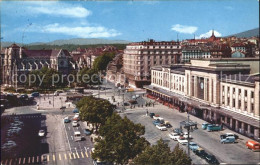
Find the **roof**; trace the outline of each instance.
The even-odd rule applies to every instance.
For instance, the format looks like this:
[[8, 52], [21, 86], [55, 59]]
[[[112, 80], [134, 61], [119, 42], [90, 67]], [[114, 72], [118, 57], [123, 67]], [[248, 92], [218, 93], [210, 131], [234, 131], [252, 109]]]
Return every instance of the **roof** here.
[[61, 49], [57, 50], [23, 50], [23, 55], [29, 57], [54, 57], [59, 56], [57, 55], [61, 52], [59, 51], [63, 51], [66, 56], [70, 56], [69, 52], [66, 50]]
[[233, 74], [235, 75], [230, 75], [228, 76], [224, 75], [221, 77], [221, 81], [224, 82], [230, 83], [239, 84], [245, 85], [249, 83], [254, 84], [258, 77], [259, 77], [259, 73], [258, 75], [247, 75], [237, 74]]

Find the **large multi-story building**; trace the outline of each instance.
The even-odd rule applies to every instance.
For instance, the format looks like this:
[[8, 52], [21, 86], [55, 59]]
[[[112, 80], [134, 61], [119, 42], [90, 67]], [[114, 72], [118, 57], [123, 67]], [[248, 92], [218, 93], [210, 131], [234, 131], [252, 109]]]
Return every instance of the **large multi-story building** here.
[[148, 42], [144, 41], [145, 42], [138, 42], [127, 45], [123, 55], [123, 69], [128, 82], [130, 86], [138, 87], [142, 87], [145, 84], [150, 84], [150, 80], [151, 76], [150, 74], [150, 70], [152, 66], [171, 64], [180, 63], [181, 49], [180, 43], [178, 42], [173, 41], [165, 42], [166, 41], [157, 42], [153, 40], [149, 40]]
[[192, 60], [190, 64], [182, 64], [169, 66], [157, 66], [152, 68], [151, 75], [151, 85], [145, 87], [147, 90], [148, 96], [157, 100], [167, 105], [184, 110], [196, 116], [212, 123], [224, 125], [238, 132], [257, 139], [260, 137], [260, 128], [259, 124], [260, 120], [259, 105], [259, 69], [252, 73], [251, 68], [252, 64], [259, 68], [259, 61], [255, 60], [255, 58], [235, 59], [212, 59]]
[[16, 44], [12, 44], [11, 46], [6, 48], [5, 50], [4, 61], [2, 68], [2, 83], [5, 85], [14, 86], [18, 84], [19, 85], [23, 80], [19, 81], [16, 77], [17, 76], [20, 78], [26, 78], [23, 76], [19, 76], [22, 74], [26, 74], [31, 71], [40, 69], [45, 66], [45, 67], [52, 68], [64, 74], [68, 74], [71, 68], [71, 61], [72, 59], [68, 51], [66, 50], [61, 49], [57, 50], [29, 50], [23, 47], [17, 46]]

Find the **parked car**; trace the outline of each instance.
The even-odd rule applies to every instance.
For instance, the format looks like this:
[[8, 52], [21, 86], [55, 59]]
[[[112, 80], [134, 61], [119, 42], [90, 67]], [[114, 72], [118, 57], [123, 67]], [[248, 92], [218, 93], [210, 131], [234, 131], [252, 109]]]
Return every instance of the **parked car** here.
[[188, 137], [188, 132], [184, 132], [183, 135], [183, 137], [187, 139], [189, 136], [190, 140], [192, 138], [190, 133]]
[[77, 127], [78, 126], [78, 122], [77, 121], [73, 121], [72, 124], [73, 127]]
[[64, 123], [69, 123], [70, 121], [69, 117], [68, 116], [64, 118]]
[[234, 136], [236, 140], [237, 138], [238, 140], [239, 136], [233, 133], [228, 133], [220, 135], [221, 140], [222, 139], [225, 138], [229, 136]]
[[215, 124], [211, 125], [211, 124], [207, 126], [207, 131], [210, 131], [208, 132], [213, 131], [218, 131], [222, 130], [222, 127], [219, 125], [213, 125]]
[[220, 164], [218, 160], [216, 159], [214, 155], [208, 154], [206, 154], [205, 159], [209, 164], [215, 164], [213, 165]]
[[149, 115], [152, 119], [153, 117], [155, 114], [156, 113], [150, 113]]
[[62, 106], [61, 105], [60, 110], [66, 109], [66, 106]]
[[77, 118], [79, 117], [79, 113], [75, 113], [74, 117]]
[[2, 148], [3, 150], [12, 148], [16, 146], [16, 143], [13, 141], [10, 140], [8, 141], [1, 146], [1, 150]]
[[152, 123], [156, 126], [157, 125], [161, 124], [159, 120], [154, 120]]
[[73, 111], [73, 113], [79, 113], [78, 107], [77, 109], [76, 107]]
[[43, 130], [39, 130], [38, 135], [38, 136], [43, 137], [45, 135], [45, 131]]
[[190, 142], [189, 147], [192, 151], [195, 151], [199, 149], [197, 148], [201, 148], [194, 142]]
[[166, 131], [167, 129], [164, 125], [160, 124], [156, 125], [157, 128], [162, 131]]
[[158, 120], [156, 119], [161, 120], [165, 120], [163, 118], [158, 115], [154, 115], [153, 118], [153, 119]]
[[172, 131], [175, 133], [179, 133], [179, 134], [183, 133], [182, 130], [183, 129], [177, 128], [176, 128]]
[[252, 150], [253, 151], [260, 151], [260, 143], [256, 142], [252, 140], [248, 140], [246, 143], [246, 146], [247, 148]]
[[229, 136], [225, 138], [220, 140], [220, 141], [222, 144], [229, 143], [235, 143], [236, 141], [235, 137], [233, 136]]
[[173, 126], [168, 122], [170, 121], [165, 121], [164, 123], [166, 127], [167, 128], [171, 128]]
[[87, 135], [91, 135], [91, 131], [88, 129], [84, 129], [84, 134]]
[[203, 123], [202, 125], [202, 129], [205, 130], [206, 130], [208, 125], [211, 125], [208, 123]]
[[176, 141], [181, 135], [178, 133], [170, 133], [169, 136], [170, 138]]
[[188, 144], [188, 140], [182, 136], [180, 136], [177, 140], [180, 144], [184, 145]]
[[34, 97], [39, 97], [40, 95], [40, 93], [38, 92], [35, 92], [31, 93], [31, 96]]
[[205, 158], [207, 154], [204, 149], [200, 148], [199, 148], [193, 152], [195, 153], [195, 154], [202, 158]]

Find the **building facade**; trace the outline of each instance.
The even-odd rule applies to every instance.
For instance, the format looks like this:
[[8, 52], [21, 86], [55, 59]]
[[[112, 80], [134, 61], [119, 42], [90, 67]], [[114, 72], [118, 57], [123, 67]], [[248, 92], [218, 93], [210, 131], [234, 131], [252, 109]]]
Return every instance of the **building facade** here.
[[3, 74], [2, 75], [3, 84], [7, 86], [14, 86], [18, 84], [18, 86], [21, 82], [16, 79], [16, 76], [20, 77], [21, 74], [26, 74], [34, 70], [38, 70], [44, 67], [46, 67], [54, 69], [65, 75], [68, 74], [71, 68], [71, 63], [72, 59], [68, 51], [66, 50], [61, 49], [57, 50], [27, 50], [26, 48], [20, 47], [15, 44], [10, 45], [12, 46], [6, 48], [5, 51], [4, 59], [4, 63], [2, 67]]
[[145, 84], [150, 84], [151, 79], [150, 70], [152, 66], [171, 64], [180, 63], [181, 49], [180, 43], [172, 41], [168, 42], [157, 42], [153, 40], [149, 40], [148, 42], [144, 41], [145, 42], [130, 43], [132, 44], [127, 45], [123, 55], [123, 68], [126, 78], [127, 76], [127, 81], [129, 84], [129, 86], [137, 87], [141, 87]]
[[215, 124], [221, 124], [242, 134], [257, 139], [260, 137], [259, 128], [260, 117], [259, 110], [259, 69], [257, 75], [254, 76], [250, 75], [250, 65], [242, 64], [237, 61], [217, 59], [205, 59], [203, 60], [191, 60], [191, 64], [167, 66], [161, 66], [153, 67], [151, 73], [152, 77], [151, 85], [145, 87], [149, 97], [153, 98], [171, 107], [173, 107], [182, 111], [186, 111], [193, 115]]

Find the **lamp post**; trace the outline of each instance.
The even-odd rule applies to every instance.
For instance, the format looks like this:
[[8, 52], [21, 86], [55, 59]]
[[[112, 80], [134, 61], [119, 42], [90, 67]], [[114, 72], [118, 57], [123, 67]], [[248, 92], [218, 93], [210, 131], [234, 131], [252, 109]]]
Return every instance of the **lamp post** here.
[[[54, 92], [53, 94], [53, 108], [54, 106]], [[54, 89], [54, 85], [53, 84], [53, 89]], [[54, 91], [54, 90], [53, 90], [53, 91]]]
[[[188, 151], [188, 155], [190, 158], [190, 151], [189, 147], [190, 143], [190, 132], [191, 132], [195, 129], [197, 129], [197, 123], [190, 120], [190, 117], [188, 109], [187, 112], [187, 121], [184, 121], [180, 122], [180, 126], [184, 126], [185, 129], [187, 129], [188, 135], [188, 146], [187, 144]], [[185, 108], [187, 105], [187, 98], [181, 98], [180, 100], [186, 105]]]

